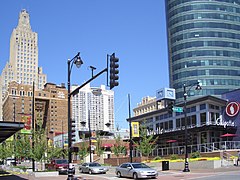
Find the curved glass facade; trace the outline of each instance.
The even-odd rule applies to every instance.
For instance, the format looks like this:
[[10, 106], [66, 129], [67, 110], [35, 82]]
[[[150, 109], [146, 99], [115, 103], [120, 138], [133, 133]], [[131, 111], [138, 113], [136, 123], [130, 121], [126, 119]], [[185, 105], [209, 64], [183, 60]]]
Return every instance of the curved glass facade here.
[[[170, 87], [176, 89], [176, 99], [181, 100], [183, 96], [183, 84], [186, 84], [189, 97], [193, 95], [199, 96], [210, 95], [220, 96], [221, 94], [234, 89], [240, 88], [240, 0], [165, 0], [166, 8], [166, 17], [168, 37], [169, 59], [169, 77]], [[191, 86], [198, 81], [200, 81], [203, 89], [197, 93]]]

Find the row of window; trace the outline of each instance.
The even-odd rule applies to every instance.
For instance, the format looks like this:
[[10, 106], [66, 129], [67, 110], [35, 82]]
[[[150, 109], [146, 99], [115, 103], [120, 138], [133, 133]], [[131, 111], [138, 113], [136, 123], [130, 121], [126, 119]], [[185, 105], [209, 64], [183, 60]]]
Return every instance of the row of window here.
[[180, 53], [178, 54], [173, 56], [172, 59], [173, 62], [183, 59], [188, 58], [202, 56], [218, 56], [223, 57], [221, 56], [228, 57], [240, 58], [240, 52], [236, 51], [217, 50], [199, 50], [195, 49], [197, 50], [191, 51]]
[[203, 70], [199, 70], [193, 69], [195, 70], [186, 71], [177, 73], [173, 75], [173, 80], [176, 80], [188, 77], [199, 76], [209, 76], [214, 75], [219, 76], [217, 75], [226, 76], [240, 76], [240, 70], [233, 70], [217, 69], [211, 69]]
[[240, 67], [240, 61], [228, 60], [191, 60], [193, 61], [189, 61], [175, 64], [171, 67], [173, 67], [173, 71], [174, 71], [185, 68], [200, 66], [215, 66], [213, 67], [219, 66], [217, 67], [222, 66], [226, 66], [230, 67], [231, 66], [236, 67]]
[[[221, 95], [232, 90], [233, 90], [226, 86], [226, 88], [224, 89], [203, 89], [200, 91], [199, 92], [193, 91], [192, 92], [193, 95], [213, 95], [211, 94], [217, 95]], [[179, 99], [183, 97], [183, 93], [181, 92], [177, 92], [176, 94], [176, 98]]]
[[171, 29], [170, 31], [171, 35], [171, 36], [178, 32], [185, 30], [197, 28], [205, 28], [203, 29], [209, 28], [213, 28], [211, 29], [215, 28], [225, 30], [223, 29], [228, 30], [234, 30], [239, 31], [240, 29], [240, 25], [231, 24], [220, 22], [222, 23], [212, 22], [195, 22], [197, 23], [192, 23], [181, 25]]
[[20, 96], [25, 96], [26, 95], [30, 97], [34, 96], [33, 95], [33, 92], [32, 91], [28, 92], [30, 91], [26, 92], [22, 90], [18, 91], [16, 89], [12, 89], [11, 91], [12, 95], [17, 95], [19, 93]]
[[[168, 9], [171, 9], [173, 7], [183, 3], [195, 2], [195, 1], [199, 2], [199, 0], [174, 0], [170, 1], [172, 0], [168, 1], [170, 0], [166, 1], [169, 2], [167, 6]], [[234, 5], [240, 5], [240, 1], [238, 0], [214, 0], [215, 1], [223, 3], [223, 2], [228, 3], [232, 3]], [[211, 1], [212, 1], [212, 0], [208, 0]]]
[[177, 45], [172, 47], [172, 52], [176, 52], [181, 50], [184, 49], [190, 48], [207, 47], [213, 47], [211, 46], [217, 47], [228, 48], [226, 47], [230, 48], [233, 48], [240, 49], [240, 44], [235, 42], [219, 41], [191, 41], [193, 42], [188, 42]]
[[238, 34], [230, 32], [208, 31], [197, 31], [197, 30], [194, 32], [187, 32], [183, 34], [181, 34], [174, 36], [171, 38], [171, 42], [172, 44], [179, 41], [186, 39], [195, 38], [203, 37], [216, 38], [227, 38], [236, 40], [240, 40], [240, 34]]
[[211, 13], [193, 13], [195, 14], [182, 15], [184, 16], [177, 17], [171, 20], [170, 21], [168, 25], [169, 25], [169, 27], [173, 26], [173, 25], [178, 23], [181, 22], [189, 20], [206, 19], [211, 19], [224, 20], [228, 20], [238, 22], [240, 22], [240, 18], [239, 16], [235, 16], [227, 14]]
[[[229, 86], [227, 85], [234, 86], [239, 86], [240, 84], [240, 80], [234, 79], [202, 79], [204, 80], [200, 79], [198, 80], [201, 82], [202, 86], [220, 85], [224, 85]], [[178, 83], [177, 83], [172, 86], [176, 89], [182, 88], [183, 84], [182, 82]], [[191, 81], [194, 82], [196, 81]], [[193, 84], [192, 82], [191, 84]]]
[[206, 10], [221, 11], [233, 13], [240, 13], [240, 8], [239, 8], [223, 5], [208, 4], [204, 3], [205, 4], [195, 3], [197, 4], [186, 5], [188, 6], [183, 6], [179, 8], [175, 9], [172, 11], [169, 9], [168, 8], [169, 13], [169, 17], [172, 17], [180, 13], [191, 11], [200, 10]]

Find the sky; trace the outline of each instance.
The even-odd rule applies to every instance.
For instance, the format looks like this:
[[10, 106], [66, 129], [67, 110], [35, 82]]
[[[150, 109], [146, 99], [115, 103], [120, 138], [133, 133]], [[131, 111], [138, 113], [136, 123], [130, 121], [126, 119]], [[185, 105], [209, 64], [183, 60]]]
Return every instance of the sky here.
[[[107, 67], [107, 55], [114, 53], [119, 59], [119, 86], [113, 88], [115, 95], [115, 125], [121, 128], [129, 128], [126, 119], [133, 116], [133, 109], [141, 102], [143, 97], [149, 96], [154, 97], [157, 90], [165, 87], [169, 87], [167, 44], [164, 0], [58, 0], [41, 0], [37, 1], [23, 0], [8, 0], [0, 2], [1, 9], [0, 14], [0, 69], [1, 73], [9, 58], [10, 37], [13, 29], [17, 27], [19, 14], [22, 9], [26, 9], [30, 15], [30, 22], [32, 30], [38, 33], [39, 61], [39, 66], [43, 68], [43, 73], [47, 75], [47, 81], [56, 84], [67, 83], [67, 60], [72, 58], [79, 52], [84, 63], [80, 69], [73, 67], [71, 73], [71, 84], [76, 84], [80, 85], [91, 78], [91, 71], [89, 65], [98, 68], [94, 71], [94, 75]], [[107, 81], [107, 76], [106, 72], [90, 83], [92, 87], [98, 87], [102, 84], [106, 85]], [[130, 115], [129, 110], [128, 93], [130, 96]]]

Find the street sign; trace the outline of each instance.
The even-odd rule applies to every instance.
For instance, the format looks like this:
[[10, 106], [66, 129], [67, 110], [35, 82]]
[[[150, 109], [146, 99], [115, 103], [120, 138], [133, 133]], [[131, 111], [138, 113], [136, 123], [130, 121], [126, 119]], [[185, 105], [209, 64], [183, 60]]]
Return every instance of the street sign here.
[[177, 107], [175, 106], [172, 108], [173, 112], [183, 112], [183, 108], [181, 107]]

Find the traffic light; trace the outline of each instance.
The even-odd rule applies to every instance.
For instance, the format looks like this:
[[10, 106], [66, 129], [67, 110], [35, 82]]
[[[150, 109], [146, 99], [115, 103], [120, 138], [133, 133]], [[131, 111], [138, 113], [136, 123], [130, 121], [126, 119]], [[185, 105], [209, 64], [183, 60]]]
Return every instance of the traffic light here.
[[173, 112], [174, 102], [172, 100], [169, 104], [168, 102], [167, 110], [168, 108], [168, 112], [171, 112], [169, 113]]
[[119, 63], [118, 65], [119, 60], [116, 56], [115, 58], [115, 53], [113, 53], [110, 57], [110, 89], [114, 88], [114, 87], [119, 85], [118, 78], [119, 80], [119, 75], [118, 77], [119, 72], [118, 67], [119, 69]]
[[71, 137], [71, 141], [74, 142], [76, 141], [75, 137], [76, 135], [75, 136], [76, 132], [75, 126], [76, 128], [75, 124], [75, 120], [72, 120], [72, 124], [71, 129], [72, 127], [71, 132], [72, 132]]

